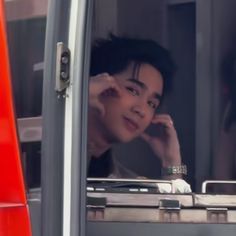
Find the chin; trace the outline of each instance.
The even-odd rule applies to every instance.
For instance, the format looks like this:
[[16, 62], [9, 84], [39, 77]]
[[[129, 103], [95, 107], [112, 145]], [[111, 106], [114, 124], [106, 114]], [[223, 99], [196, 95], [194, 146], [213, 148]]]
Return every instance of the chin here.
[[123, 138], [119, 140], [119, 143], [126, 143], [130, 142], [135, 138]]
[[119, 141], [119, 143], [126, 143], [130, 142], [136, 138], [138, 136], [131, 135], [133, 136], [129, 135], [123, 135], [125, 134], [121, 135], [118, 135], [117, 137]]
[[139, 136], [140, 135], [136, 133], [132, 133], [128, 132], [125, 130], [121, 128], [119, 129], [114, 129], [109, 131], [111, 131], [110, 136], [114, 142], [115, 143], [127, 143], [133, 140]]

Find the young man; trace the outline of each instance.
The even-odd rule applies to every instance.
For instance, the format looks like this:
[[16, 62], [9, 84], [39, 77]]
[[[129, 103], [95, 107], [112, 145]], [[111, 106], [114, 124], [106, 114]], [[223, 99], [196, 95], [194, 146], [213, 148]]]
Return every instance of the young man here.
[[[89, 91], [89, 113], [88, 140], [89, 158], [88, 177], [100, 177], [127, 178], [138, 177], [134, 173], [126, 169], [119, 164], [111, 154], [111, 148], [114, 143], [126, 143], [138, 137], [142, 138], [149, 144], [157, 158], [160, 158], [162, 165], [162, 175], [164, 179], [171, 179], [180, 178], [186, 171], [186, 166], [182, 165], [180, 152], [180, 148], [176, 132], [171, 117], [167, 114], [156, 114], [157, 107], [159, 107], [165, 93], [169, 90], [171, 83], [171, 78], [174, 72], [175, 67], [167, 50], [166, 50], [153, 41], [149, 40], [142, 40], [116, 37], [112, 35], [109, 39], [97, 41], [92, 49], [91, 64], [91, 75]], [[151, 136], [144, 132], [150, 124], [163, 127], [164, 131], [163, 135]]]

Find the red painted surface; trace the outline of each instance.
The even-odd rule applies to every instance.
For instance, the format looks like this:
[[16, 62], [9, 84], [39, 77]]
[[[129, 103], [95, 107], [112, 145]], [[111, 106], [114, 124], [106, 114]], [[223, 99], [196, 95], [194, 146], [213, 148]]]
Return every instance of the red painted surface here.
[[21, 206], [15, 206], [2, 207], [0, 203], [0, 235], [3, 236], [30, 236], [31, 234], [29, 224], [29, 219], [28, 215], [29, 215], [28, 209], [25, 205]]
[[3, 8], [4, 4], [4, 0], [0, 0], [0, 74], [0, 236], [27, 236], [31, 235], [30, 230], [30, 222], [28, 209], [26, 199], [25, 188], [21, 165], [19, 146], [16, 128], [16, 124], [13, 104], [11, 83], [10, 76], [9, 61], [6, 36], [4, 14]]

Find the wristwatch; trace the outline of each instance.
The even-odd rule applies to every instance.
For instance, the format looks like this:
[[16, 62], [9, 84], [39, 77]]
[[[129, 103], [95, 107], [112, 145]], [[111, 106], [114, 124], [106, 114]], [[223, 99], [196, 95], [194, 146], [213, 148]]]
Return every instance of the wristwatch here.
[[170, 175], [179, 174], [187, 175], [187, 166], [183, 164], [181, 165], [173, 166], [165, 167], [167, 168], [162, 168], [161, 171], [162, 176], [166, 176]]

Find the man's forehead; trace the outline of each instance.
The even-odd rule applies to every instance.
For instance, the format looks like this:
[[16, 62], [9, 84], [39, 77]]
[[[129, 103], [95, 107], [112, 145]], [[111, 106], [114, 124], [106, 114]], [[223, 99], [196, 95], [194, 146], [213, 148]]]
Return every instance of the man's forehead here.
[[128, 78], [127, 80], [133, 83], [134, 83], [140, 87], [144, 89], [147, 89], [147, 84], [146, 86], [145, 82], [139, 80], [138, 78], [132, 77], [133, 78]]

